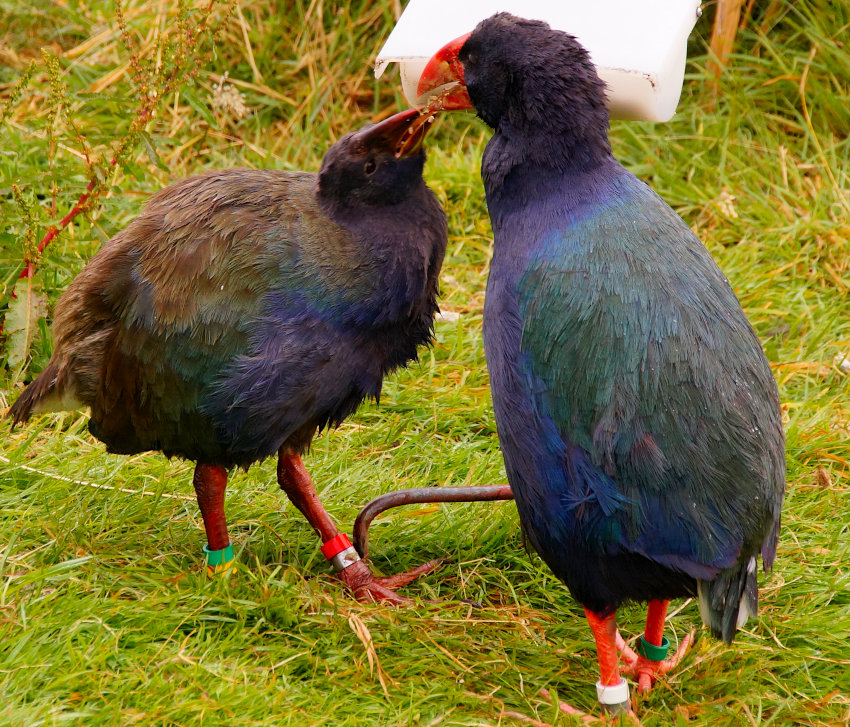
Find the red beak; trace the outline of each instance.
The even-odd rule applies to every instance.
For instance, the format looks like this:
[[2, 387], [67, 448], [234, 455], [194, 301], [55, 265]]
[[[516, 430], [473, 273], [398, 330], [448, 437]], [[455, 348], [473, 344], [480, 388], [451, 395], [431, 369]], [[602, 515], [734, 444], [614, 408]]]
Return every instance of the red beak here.
[[444, 110], [466, 110], [474, 108], [464, 83], [464, 74], [463, 67], [457, 56], [470, 34], [468, 33], [446, 44], [429, 60], [422, 73], [417, 89], [420, 103], [425, 103], [427, 109]]

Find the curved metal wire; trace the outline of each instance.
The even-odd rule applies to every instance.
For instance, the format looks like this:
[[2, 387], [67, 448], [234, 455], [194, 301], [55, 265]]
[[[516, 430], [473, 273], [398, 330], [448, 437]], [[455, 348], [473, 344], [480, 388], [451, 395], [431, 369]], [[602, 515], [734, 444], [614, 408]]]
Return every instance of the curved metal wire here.
[[366, 558], [368, 551], [368, 530], [371, 523], [376, 516], [390, 508], [412, 504], [442, 502], [468, 502], [505, 500], [514, 499], [509, 485], [449, 487], [432, 487], [404, 489], [384, 494], [374, 499], [362, 508], [355, 521], [353, 532], [353, 542], [361, 557]]

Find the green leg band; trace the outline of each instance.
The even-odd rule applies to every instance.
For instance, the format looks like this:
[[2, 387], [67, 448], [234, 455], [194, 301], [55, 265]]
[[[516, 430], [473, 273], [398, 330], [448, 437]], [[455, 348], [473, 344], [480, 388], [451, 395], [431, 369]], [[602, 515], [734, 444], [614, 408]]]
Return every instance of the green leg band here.
[[210, 550], [207, 544], [203, 546], [203, 550], [206, 560], [206, 568], [208, 575], [213, 575], [230, 570], [232, 564], [234, 560], [234, 553], [232, 544], [228, 544], [225, 548], [218, 550]]
[[660, 646], [653, 645], [646, 641], [644, 635], [641, 635], [640, 639], [637, 643], [635, 651], [640, 655], [649, 660], [658, 662], [662, 661], [666, 658], [670, 644], [666, 637], [662, 637], [662, 642]]

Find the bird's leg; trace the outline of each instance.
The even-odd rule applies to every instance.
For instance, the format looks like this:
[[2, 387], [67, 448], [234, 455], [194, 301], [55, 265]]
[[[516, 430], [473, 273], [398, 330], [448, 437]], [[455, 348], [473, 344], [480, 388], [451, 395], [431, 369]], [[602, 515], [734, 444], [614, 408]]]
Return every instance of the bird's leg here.
[[639, 693], [648, 693], [659, 676], [667, 673], [678, 665], [690, 646], [693, 638], [693, 632], [689, 633], [683, 640], [673, 657], [667, 661], [666, 657], [670, 642], [663, 636], [664, 627], [669, 600], [655, 600], [648, 603], [645, 631], [639, 641], [636, 650], [632, 650], [617, 632], [617, 648], [623, 657], [625, 673], [637, 678]]
[[194, 471], [193, 482], [207, 537], [207, 545], [203, 547], [206, 555], [206, 568], [208, 575], [229, 571], [233, 562], [234, 556], [228, 533], [224, 507], [224, 502], [227, 479], [227, 471], [224, 467], [198, 463]]
[[323, 543], [322, 552], [335, 567], [338, 576], [349, 588], [357, 599], [363, 601], [385, 601], [395, 603], [406, 603], [410, 600], [397, 595], [392, 589], [406, 584], [421, 575], [429, 572], [439, 565], [439, 561], [431, 561], [410, 571], [387, 578], [376, 578], [359, 556], [346, 535], [340, 532], [321, 503], [310, 476], [299, 455], [280, 450], [277, 471], [279, 485], [321, 538]]
[[[600, 678], [596, 685], [598, 701], [604, 713], [603, 719], [607, 725], [608, 716], [620, 723], [620, 715], [628, 715], [632, 724], [640, 724], [630, 706], [628, 682], [620, 676], [617, 649], [616, 613], [604, 615], [585, 608], [585, 613], [595, 638], [600, 672]], [[561, 711], [579, 718], [583, 723], [594, 723], [595, 719], [564, 702], [560, 702], [559, 707]], [[550, 698], [547, 690], [541, 690], [541, 695], [546, 699]]]
[[598, 699], [602, 708], [606, 713], [613, 714], [629, 713], [631, 711], [628, 684], [620, 675], [616, 644], [617, 632], [615, 613], [604, 615], [585, 608], [586, 616], [593, 633], [596, 642], [597, 656], [600, 672], [600, 678], [596, 685]]

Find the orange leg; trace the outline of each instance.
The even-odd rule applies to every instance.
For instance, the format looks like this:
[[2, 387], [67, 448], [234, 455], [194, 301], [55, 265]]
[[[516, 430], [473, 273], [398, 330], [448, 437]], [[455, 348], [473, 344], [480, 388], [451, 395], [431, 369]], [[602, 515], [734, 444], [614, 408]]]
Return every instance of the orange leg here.
[[433, 570], [439, 565], [439, 561], [431, 561], [410, 571], [387, 578], [376, 578], [360, 558], [346, 536], [340, 532], [321, 503], [311, 478], [298, 455], [280, 450], [277, 472], [279, 485], [321, 538], [323, 543], [322, 551], [335, 567], [339, 578], [348, 586], [359, 601], [386, 601], [394, 603], [406, 603], [410, 601], [395, 593], [392, 588], [403, 586], [419, 576]]
[[650, 644], [658, 647], [662, 647], [663, 634], [669, 602], [668, 600], [656, 600], [648, 602], [647, 614], [644, 638]]
[[619, 670], [619, 663], [616, 644], [617, 631], [616, 622], [616, 614], [612, 613], [606, 616], [585, 609], [585, 613], [595, 638], [600, 672], [600, 679], [597, 683], [597, 694], [601, 705], [604, 711], [615, 714], [628, 713], [630, 709], [628, 685], [621, 676]]
[[624, 672], [638, 680], [638, 693], [648, 693], [659, 676], [667, 673], [678, 665], [692, 642], [694, 633], [692, 632], [686, 636], [671, 659], [666, 659], [666, 654], [669, 643], [663, 636], [664, 627], [669, 601], [663, 600], [655, 600], [648, 603], [645, 631], [638, 646], [637, 652], [628, 647], [618, 633], [616, 637], [616, 646], [623, 656]]
[[[598, 699], [603, 711], [603, 723], [608, 724], [607, 718], [608, 714], [619, 724], [619, 716], [625, 714], [629, 716], [632, 724], [639, 724], [630, 706], [628, 684], [620, 675], [616, 641], [618, 636], [616, 626], [616, 615], [612, 613], [606, 616], [585, 608], [585, 613], [595, 638], [600, 674], [600, 678], [596, 685]], [[581, 722], [591, 724], [600, 722], [597, 718], [586, 714], [564, 702], [560, 702], [559, 707], [562, 712], [578, 718]], [[551, 698], [548, 690], [540, 689], [541, 696], [547, 700]], [[518, 715], [525, 721], [530, 721], [528, 718]]]

